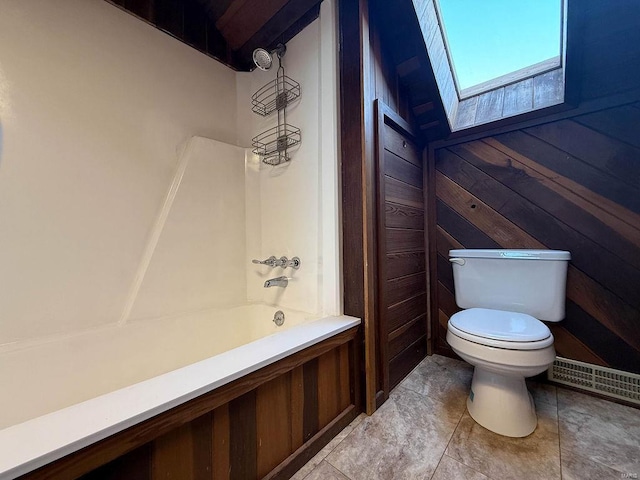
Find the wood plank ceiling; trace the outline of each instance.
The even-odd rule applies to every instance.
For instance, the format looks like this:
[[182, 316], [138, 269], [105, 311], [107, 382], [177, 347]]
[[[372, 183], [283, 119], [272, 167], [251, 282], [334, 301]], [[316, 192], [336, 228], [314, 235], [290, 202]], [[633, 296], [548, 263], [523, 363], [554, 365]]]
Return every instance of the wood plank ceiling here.
[[285, 43], [315, 19], [319, 14], [321, 0], [105, 0], [131, 13], [202, 52], [239, 71], [249, 71], [253, 69], [252, 52], [257, 47], [272, 49], [279, 43]]

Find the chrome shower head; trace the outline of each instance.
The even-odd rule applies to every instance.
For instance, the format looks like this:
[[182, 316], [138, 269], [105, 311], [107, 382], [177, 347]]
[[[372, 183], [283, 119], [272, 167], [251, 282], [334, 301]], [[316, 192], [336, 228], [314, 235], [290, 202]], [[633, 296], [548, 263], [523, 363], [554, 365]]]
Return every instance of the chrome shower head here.
[[270, 69], [272, 65], [272, 61], [273, 59], [271, 54], [266, 50], [262, 48], [258, 48], [253, 51], [253, 60], [255, 65], [261, 70], [266, 71]]
[[273, 54], [277, 55], [278, 59], [280, 59], [285, 55], [286, 51], [286, 46], [283, 44], [278, 44], [274, 50], [270, 52], [265, 49], [261, 48], [256, 48], [253, 52], [253, 60], [255, 65], [261, 70], [266, 71], [270, 69], [273, 63]]

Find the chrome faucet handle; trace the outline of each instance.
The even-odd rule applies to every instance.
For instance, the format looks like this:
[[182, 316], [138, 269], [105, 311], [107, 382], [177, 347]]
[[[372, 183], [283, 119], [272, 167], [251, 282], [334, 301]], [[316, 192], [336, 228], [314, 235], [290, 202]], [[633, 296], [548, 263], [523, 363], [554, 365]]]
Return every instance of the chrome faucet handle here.
[[278, 265], [278, 261], [275, 256], [271, 256], [265, 260], [261, 261], [253, 258], [252, 263], [254, 264], [258, 264], [267, 265], [273, 268], [274, 267]]
[[285, 269], [290, 267], [296, 269], [300, 268], [300, 259], [297, 257], [293, 257], [290, 261], [286, 256], [282, 256], [280, 259], [276, 260], [276, 266], [280, 267]]
[[287, 262], [287, 267], [290, 267], [294, 269], [298, 269], [300, 266], [301, 261], [300, 261], [299, 257], [296, 256]]

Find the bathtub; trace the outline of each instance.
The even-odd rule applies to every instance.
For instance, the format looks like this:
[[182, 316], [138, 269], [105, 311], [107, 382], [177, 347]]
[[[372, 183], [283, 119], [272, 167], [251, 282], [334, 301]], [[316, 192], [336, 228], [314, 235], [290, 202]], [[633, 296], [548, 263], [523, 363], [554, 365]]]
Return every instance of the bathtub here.
[[249, 305], [225, 310], [210, 310], [179, 317], [158, 319], [99, 329], [70, 337], [61, 337], [17, 345], [0, 346], [0, 479], [15, 478], [168, 410], [356, 326], [361, 320], [345, 316], [317, 318], [313, 315], [285, 309], [285, 324], [279, 328], [273, 321], [276, 306]]

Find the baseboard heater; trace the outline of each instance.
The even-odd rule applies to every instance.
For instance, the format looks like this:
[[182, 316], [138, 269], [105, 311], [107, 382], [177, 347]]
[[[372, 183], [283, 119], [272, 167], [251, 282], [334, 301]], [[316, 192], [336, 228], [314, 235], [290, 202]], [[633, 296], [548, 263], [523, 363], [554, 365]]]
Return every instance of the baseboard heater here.
[[571, 386], [588, 391], [598, 393], [612, 398], [621, 399], [640, 406], [640, 375], [560, 357], [557, 358], [547, 372], [547, 376], [550, 381]]

